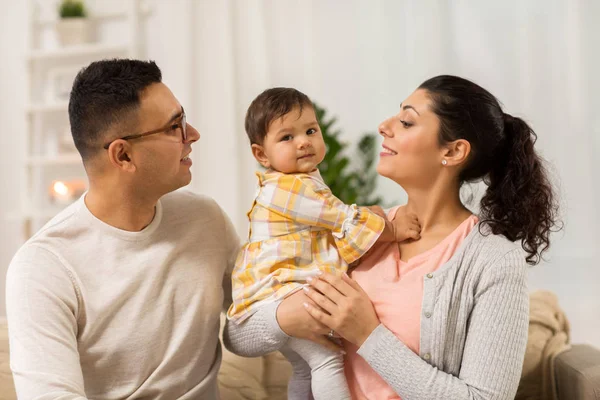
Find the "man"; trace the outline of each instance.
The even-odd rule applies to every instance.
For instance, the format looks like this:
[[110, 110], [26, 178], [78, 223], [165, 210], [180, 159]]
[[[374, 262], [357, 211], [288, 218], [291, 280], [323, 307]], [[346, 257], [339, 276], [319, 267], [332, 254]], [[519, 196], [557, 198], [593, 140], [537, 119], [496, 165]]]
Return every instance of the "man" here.
[[218, 338], [220, 312], [230, 304], [230, 273], [239, 245], [239, 240], [229, 219], [213, 200], [184, 191], [173, 192], [191, 182], [191, 146], [201, 136], [186, 120], [184, 110], [168, 87], [162, 83], [160, 69], [152, 62], [122, 59], [94, 62], [80, 72], [74, 82], [69, 105], [69, 112], [72, 134], [89, 179], [89, 191], [80, 199], [56, 216], [18, 251], [10, 265], [7, 278], [7, 309], [12, 367], [18, 398], [27, 399], [218, 399], [217, 374], [221, 359], [221, 350]]

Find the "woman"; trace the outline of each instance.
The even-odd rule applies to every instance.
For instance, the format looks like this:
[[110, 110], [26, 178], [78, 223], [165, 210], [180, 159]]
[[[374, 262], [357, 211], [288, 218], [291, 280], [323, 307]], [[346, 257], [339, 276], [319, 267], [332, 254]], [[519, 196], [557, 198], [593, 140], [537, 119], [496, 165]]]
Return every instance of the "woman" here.
[[[528, 318], [528, 295], [526, 285], [526, 263], [536, 264], [549, 245], [549, 235], [556, 222], [556, 207], [551, 186], [541, 162], [534, 150], [535, 134], [523, 120], [504, 113], [495, 97], [471, 81], [451, 76], [438, 76], [425, 82], [403, 102], [397, 115], [383, 122], [380, 127], [384, 148], [377, 170], [403, 187], [409, 196], [406, 206], [392, 210], [388, 217], [393, 218], [396, 212], [415, 212], [421, 224], [421, 239], [374, 249], [352, 273], [352, 279], [324, 274], [311, 282], [311, 289], [285, 299], [277, 310], [277, 321], [263, 321], [280, 326], [282, 335], [272, 338], [272, 348], [257, 348], [243, 339], [247, 331], [260, 329], [260, 323], [249, 326], [227, 326], [226, 343], [233, 351], [246, 356], [257, 355], [276, 348], [290, 336], [308, 338], [330, 346], [320, 335], [334, 333], [345, 339], [346, 371], [354, 398], [363, 399], [512, 399], [516, 393], [527, 340]], [[473, 215], [460, 201], [459, 190], [464, 183], [482, 179], [489, 185], [481, 201], [479, 216]], [[314, 320], [298, 317], [303, 307]]]

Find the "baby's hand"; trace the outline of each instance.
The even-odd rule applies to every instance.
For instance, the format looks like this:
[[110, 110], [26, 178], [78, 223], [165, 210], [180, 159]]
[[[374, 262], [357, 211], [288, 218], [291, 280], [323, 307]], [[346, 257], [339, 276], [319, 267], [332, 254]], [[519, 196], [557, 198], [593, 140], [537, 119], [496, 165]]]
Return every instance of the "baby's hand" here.
[[398, 211], [392, 221], [393, 227], [394, 225], [395, 238], [397, 242], [401, 242], [410, 239], [416, 240], [420, 239], [421, 226], [416, 215], [412, 213], [405, 212], [402, 206]]

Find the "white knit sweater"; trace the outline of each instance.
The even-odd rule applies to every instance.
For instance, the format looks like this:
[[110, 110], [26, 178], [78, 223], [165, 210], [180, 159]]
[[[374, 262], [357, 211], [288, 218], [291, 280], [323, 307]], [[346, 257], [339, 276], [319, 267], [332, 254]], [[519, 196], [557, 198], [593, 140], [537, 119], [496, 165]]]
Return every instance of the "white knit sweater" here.
[[81, 199], [55, 217], [17, 252], [9, 268], [7, 280], [7, 308], [10, 344], [10, 360], [19, 399], [51, 400], [118, 399], [193, 399], [218, 400], [217, 375], [221, 359], [221, 349], [218, 337], [220, 317], [224, 301], [227, 307], [231, 303], [230, 274], [240, 243], [231, 223], [219, 206], [211, 199], [184, 191], [177, 191], [164, 196], [157, 205], [153, 221], [140, 232], [129, 232], [112, 227], [94, 217]]

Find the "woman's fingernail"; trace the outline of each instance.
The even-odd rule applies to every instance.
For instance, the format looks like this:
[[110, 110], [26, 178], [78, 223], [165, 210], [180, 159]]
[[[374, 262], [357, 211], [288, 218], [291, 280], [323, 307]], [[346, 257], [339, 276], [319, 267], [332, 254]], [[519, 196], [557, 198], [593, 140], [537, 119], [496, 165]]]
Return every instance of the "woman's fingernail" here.
[[305, 302], [304, 301], [303, 305], [307, 310], [309, 308], [309, 304]]
[[323, 271], [320, 270], [317, 272], [317, 276], [319, 276], [323, 275]]
[[305, 286], [301, 289], [306, 293], [310, 292], [309, 291], [309, 288]]
[[309, 283], [313, 281], [313, 277], [310, 277], [310, 276], [306, 278], [307, 282], [309, 282]]
[[347, 353], [343, 350], [341, 350], [340, 353], [342, 355], [346, 355]]

